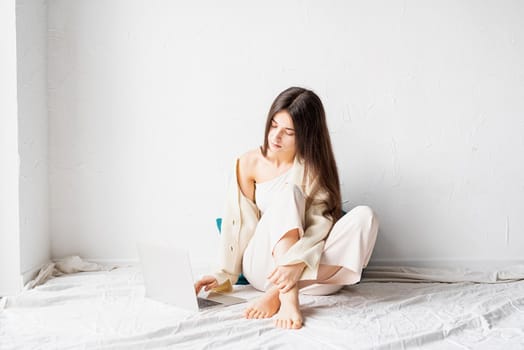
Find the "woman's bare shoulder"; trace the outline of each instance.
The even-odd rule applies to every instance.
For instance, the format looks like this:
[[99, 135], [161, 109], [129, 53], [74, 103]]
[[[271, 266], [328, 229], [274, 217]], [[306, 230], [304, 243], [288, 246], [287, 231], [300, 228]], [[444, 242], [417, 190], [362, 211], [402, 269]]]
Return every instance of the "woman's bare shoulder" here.
[[247, 169], [251, 169], [255, 167], [258, 163], [261, 160], [262, 156], [260, 149], [257, 148], [246, 152], [239, 157], [239, 162], [241, 167], [247, 170]]
[[239, 157], [237, 172], [238, 183], [243, 194], [249, 198], [249, 199], [254, 200], [254, 185], [256, 177], [256, 170], [257, 164], [259, 160], [257, 153], [261, 152], [258, 150], [252, 150], [245, 153]]

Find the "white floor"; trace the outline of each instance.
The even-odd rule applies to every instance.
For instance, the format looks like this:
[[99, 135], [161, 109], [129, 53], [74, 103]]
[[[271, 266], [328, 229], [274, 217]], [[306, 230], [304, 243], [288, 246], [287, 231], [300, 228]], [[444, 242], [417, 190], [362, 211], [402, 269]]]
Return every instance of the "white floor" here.
[[[406, 348], [445, 349], [524, 349], [524, 280], [499, 283], [449, 283], [365, 282], [346, 288], [336, 295], [325, 297], [301, 296], [301, 302], [306, 324], [300, 331], [274, 329], [272, 320], [246, 320], [241, 317], [244, 304], [196, 313], [186, 312], [145, 298], [141, 272], [139, 268], [127, 267], [108, 271], [75, 273], [51, 279], [44, 284], [15, 297], [5, 299], [0, 305], [0, 349], [153, 349], [157, 348], [180, 349], [398, 349]], [[237, 288], [235, 294], [249, 298], [259, 296], [258, 292], [248, 286]]]

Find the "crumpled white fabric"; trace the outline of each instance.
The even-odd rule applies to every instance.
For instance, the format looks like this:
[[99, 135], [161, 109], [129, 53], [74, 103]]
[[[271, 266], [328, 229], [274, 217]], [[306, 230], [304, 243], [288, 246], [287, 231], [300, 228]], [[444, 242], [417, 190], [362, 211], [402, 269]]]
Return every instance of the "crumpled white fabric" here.
[[[301, 295], [300, 302], [305, 320], [303, 329], [290, 331], [275, 328], [273, 319], [246, 320], [242, 315], [246, 304], [238, 304], [224, 308], [210, 309], [194, 313], [146, 298], [142, 272], [139, 266], [105, 271], [69, 274], [50, 280], [43, 285], [8, 298], [7, 307], [0, 311], [0, 350], [43, 349], [69, 350], [74, 349], [122, 350], [145, 349], [211, 349], [215, 350], [248, 349], [368, 349], [379, 350], [402, 349], [446, 350], [483, 349], [522, 349], [524, 342], [524, 281], [497, 283], [400, 283], [364, 282], [342, 289], [339, 293], [328, 296]], [[263, 294], [249, 286], [234, 286], [234, 295], [251, 300]], [[438, 276], [441, 272], [427, 270], [428, 275]]]
[[373, 282], [436, 282], [453, 283], [462, 282], [485, 283], [502, 283], [512, 281], [524, 280], [524, 265], [519, 264], [500, 268], [472, 269], [459, 267], [455, 268], [443, 267], [444, 268], [426, 267], [398, 266], [369, 266], [364, 270], [362, 281]]
[[92, 262], [85, 261], [80, 256], [69, 256], [61, 260], [54, 262], [50, 262], [41, 268], [36, 278], [30, 281], [24, 286], [24, 290], [28, 290], [44, 283], [51, 278], [67, 274], [82, 272], [104, 271], [116, 268], [116, 266], [108, 266], [102, 265]]

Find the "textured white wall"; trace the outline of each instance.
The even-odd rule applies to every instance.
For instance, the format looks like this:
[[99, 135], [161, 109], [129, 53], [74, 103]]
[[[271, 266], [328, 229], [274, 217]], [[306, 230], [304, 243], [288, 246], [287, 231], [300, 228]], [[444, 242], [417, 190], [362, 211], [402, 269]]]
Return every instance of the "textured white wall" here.
[[18, 103], [18, 114], [20, 169], [19, 199], [20, 213], [20, 264], [22, 273], [29, 273], [38, 268], [50, 259], [51, 250], [50, 244], [49, 195], [48, 166], [48, 127], [47, 104], [47, 2], [34, 0], [16, 0]]
[[214, 218], [220, 215], [227, 178], [233, 157], [261, 143], [265, 115], [275, 95], [292, 84], [313, 88], [325, 103], [343, 185], [345, 209], [364, 203], [374, 208], [382, 224], [373, 261], [429, 261], [522, 259], [524, 166], [519, 157], [524, 152], [524, 21], [524, 3], [516, 1], [395, 1], [264, 2], [251, 5], [241, 1], [199, 2], [146, 1], [52, 0], [49, 11], [49, 91], [52, 252], [55, 257], [76, 253], [92, 259], [135, 259], [135, 239], [146, 238], [176, 242], [189, 247], [197, 260], [211, 259], [216, 249]]
[[18, 188], [19, 178], [18, 138], [17, 117], [17, 95], [16, 30], [15, 1], [0, 1], [0, 31], [1, 35], [0, 46], [0, 171], [0, 296], [15, 294], [21, 288], [20, 265]]

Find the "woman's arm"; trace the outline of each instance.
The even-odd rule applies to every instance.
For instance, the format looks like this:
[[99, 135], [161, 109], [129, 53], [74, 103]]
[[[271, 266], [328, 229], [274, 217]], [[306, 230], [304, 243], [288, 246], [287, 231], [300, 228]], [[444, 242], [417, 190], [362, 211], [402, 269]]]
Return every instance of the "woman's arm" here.
[[237, 173], [237, 177], [238, 185], [244, 196], [254, 202], [255, 192], [255, 171], [257, 160], [256, 154], [252, 151], [250, 151], [240, 157], [238, 162]]

